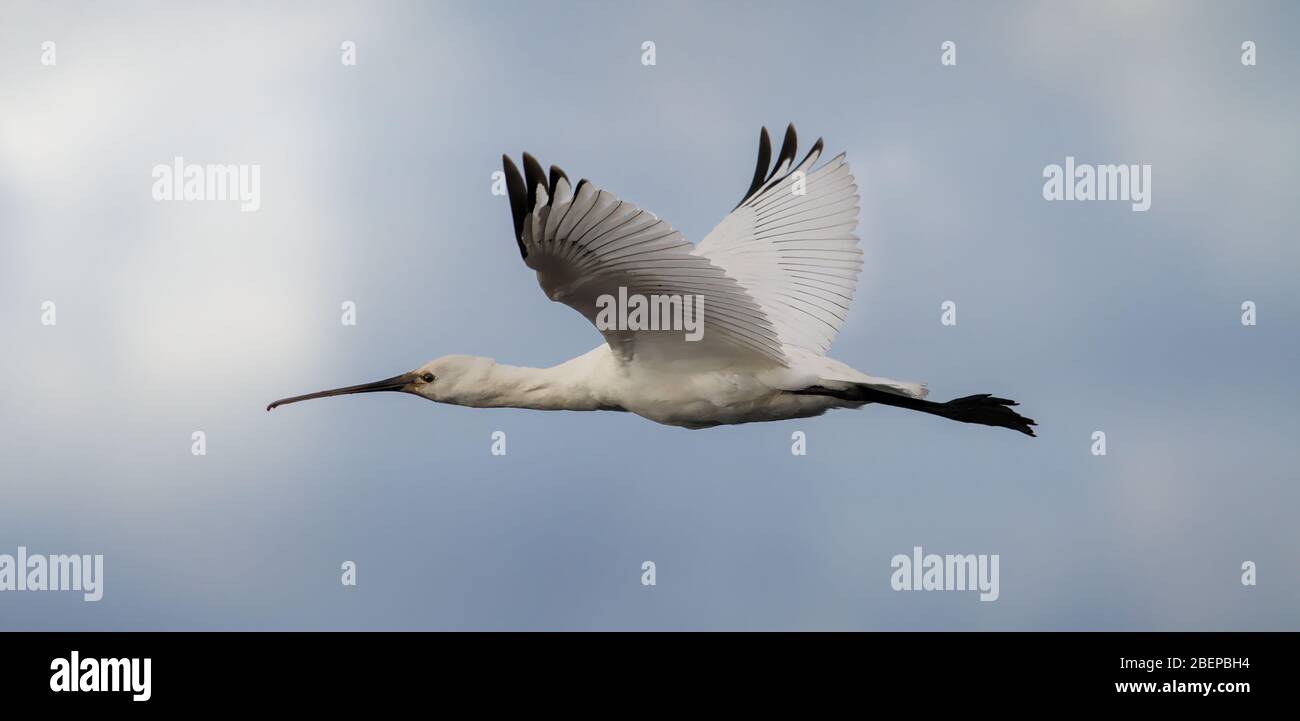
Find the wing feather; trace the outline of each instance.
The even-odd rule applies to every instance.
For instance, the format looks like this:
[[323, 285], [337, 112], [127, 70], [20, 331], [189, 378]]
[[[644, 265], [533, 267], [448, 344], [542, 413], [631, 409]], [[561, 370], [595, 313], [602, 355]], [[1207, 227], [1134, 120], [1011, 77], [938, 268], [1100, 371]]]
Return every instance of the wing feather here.
[[523, 154], [523, 175], [508, 157], [503, 160], [519, 249], [526, 264], [536, 272], [541, 287], [549, 299], [571, 306], [595, 325], [601, 296], [633, 296], [703, 297], [703, 337], [697, 342], [687, 341], [681, 327], [669, 330], [600, 330], [611, 348], [622, 357], [712, 363], [722, 368], [739, 364], [784, 365], [788, 362], [777, 332], [766, 313], [744, 287], [708, 258], [692, 253], [693, 246], [663, 220], [582, 179], [572, 188], [564, 172], [553, 165], [548, 176], [533, 156]]
[[[815, 169], [824, 147], [820, 138], [798, 166], [793, 165], [797, 140], [793, 125], [788, 126], [779, 155], [766, 181], [753, 183], [744, 200], [701, 242], [694, 252], [713, 261], [744, 286], [771, 322], [784, 348], [825, 355], [843, 324], [854, 293], [862, 265], [862, 253], [855, 234], [859, 209], [857, 187], [843, 153]], [[771, 152], [766, 130], [760, 134], [759, 165], [763, 166]], [[796, 192], [796, 173], [802, 173], [804, 193]]]

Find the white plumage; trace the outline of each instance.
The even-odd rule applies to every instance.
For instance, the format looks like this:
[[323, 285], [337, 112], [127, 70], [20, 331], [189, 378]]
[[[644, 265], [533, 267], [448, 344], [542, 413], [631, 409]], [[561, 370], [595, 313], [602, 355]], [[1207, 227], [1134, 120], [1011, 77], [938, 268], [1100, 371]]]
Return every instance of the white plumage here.
[[[738, 206], [695, 247], [663, 220], [584, 180], [574, 186], [556, 165], [548, 174], [525, 152], [523, 175], [508, 157], [503, 158], [518, 248], [548, 298], [572, 307], [600, 329], [606, 343], [559, 366], [543, 369], [508, 366], [473, 356], [447, 356], [383, 381], [282, 399], [267, 407], [325, 396], [385, 390], [411, 393], [439, 402], [478, 407], [512, 407], [548, 410], [622, 410], [665, 424], [694, 428], [814, 416], [830, 409], [876, 403], [918, 410], [954, 420], [1006, 427], [1031, 435], [1033, 422], [1011, 411], [1013, 401], [980, 394], [943, 403], [927, 402], [925, 385], [869, 376], [825, 355], [847, 316], [863, 261], [856, 234], [858, 193], [849, 165], [842, 154], [818, 167], [823, 145], [819, 139], [801, 162], [795, 163], [797, 136], [791, 125], [770, 171], [771, 145], [766, 129], [761, 132], [758, 161], [751, 184]], [[598, 324], [609, 298], [630, 296], [701, 299], [703, 329], [693, 341], [678, 328], [631, 329]]]
[[[820, 140], [802, 163], [788, 177], [772, 179], [728, 215], [693, 251], [721, 266], [751, 294], [773, 326], [783, 345], [826, 355], [847, 314], [862, 265], [862, 254], [855, 231], [859, 209], [857, 187], [843, 154], [814, 171], [822, 146]], [[794, 173], [804, 173], [802, 194], [794, 193]]]

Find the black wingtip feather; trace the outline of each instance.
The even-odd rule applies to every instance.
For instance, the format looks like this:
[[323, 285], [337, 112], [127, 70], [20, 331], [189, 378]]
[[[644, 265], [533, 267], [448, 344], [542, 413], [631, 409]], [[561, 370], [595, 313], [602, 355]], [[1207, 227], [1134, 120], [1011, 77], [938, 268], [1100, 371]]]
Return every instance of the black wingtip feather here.
[[769, 171], [771, 156], [771, 143], [770, 136], [766, 127], [762, 127], [760, 134], [758, 155], [756, 165], [751, 184], [740, 202], [736, 207], [738, 207], [751, 197], [763, 184]]
[[797, 135], [793, 123], [790, 123], [787, 128], [783, 140], [780, 152], [770, 174], [767, 179], [771, 180], [786, 162], [793, 163], [797, 150]]
[[800, 166], [804, 165], [811, 158], [815, 155], [820, 155], [824, 150], [823, 138], [818, 138], [813, 146], [805, 156], [804, 160], [800, 162]]
[[556, 191], [558, 186], [558, 182], [561, 178], [568, 182], [567, 176], [562, 169], [555, 165], [551, 165], [550, 169], [548, 190], [549, 196], [548, 201], [548, 205], [553, 205], [556, 195]]
[[503, 154], [502, 158], [507, 190], [510, 202], [515, 235], [521, 253], [525, 258], [527, 254], [522, 242], [522, 233], [524, 220], [527, 213], [526, 194], [525, 182], [518, 168], [508, 155]]
[[526, 212], [531, 212], [536, 205], [538, 186], [547, 187], [547, 177], [540, 164], [530, 153], [523, 152], [524, 173], [526, 184]]

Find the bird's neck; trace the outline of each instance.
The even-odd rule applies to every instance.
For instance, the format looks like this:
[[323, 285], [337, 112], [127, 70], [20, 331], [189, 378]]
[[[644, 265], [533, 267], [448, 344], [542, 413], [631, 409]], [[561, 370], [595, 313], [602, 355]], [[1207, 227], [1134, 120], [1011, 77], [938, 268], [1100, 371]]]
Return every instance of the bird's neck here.
[[572, 361], [550, 368], [521, 367], [494, 363], [484, 369], [481, 375], [458, 385], [444, 401], [471, 407], [505, 407], [544, 410], [598, 410], [611, 407], [611, 403], [595, 388], [591, 378], [578, 364]]

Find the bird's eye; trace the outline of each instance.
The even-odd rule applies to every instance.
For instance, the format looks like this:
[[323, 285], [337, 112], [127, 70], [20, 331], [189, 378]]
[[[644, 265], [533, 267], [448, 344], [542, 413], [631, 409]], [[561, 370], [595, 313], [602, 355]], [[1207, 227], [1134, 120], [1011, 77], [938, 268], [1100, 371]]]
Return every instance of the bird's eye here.
[[427, 372], [420, 377], [424, 382], [429, 383], [434, 381], [435, 377], [432, 373], [427, 373]]

